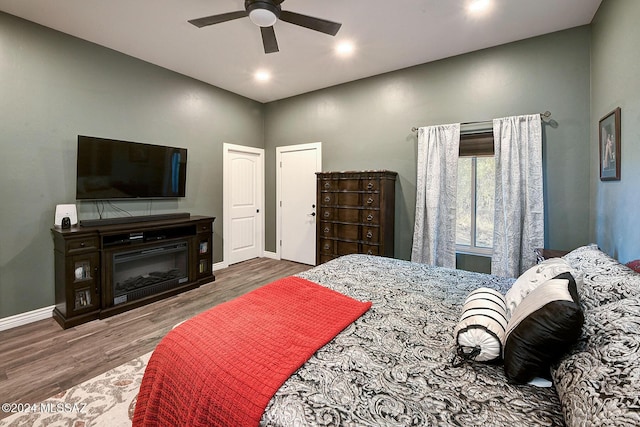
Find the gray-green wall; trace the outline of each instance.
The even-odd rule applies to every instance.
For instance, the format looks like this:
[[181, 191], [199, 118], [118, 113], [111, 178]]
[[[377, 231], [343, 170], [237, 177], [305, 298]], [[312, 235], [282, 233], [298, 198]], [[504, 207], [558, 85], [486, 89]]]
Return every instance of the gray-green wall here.
[[[593, 21], [592, 34], [591, 137], [590, 147], [591, 159], [591, 209], [590, 214], [591, 238], [606, 252], [623, 262], [640, 258], [640, 174], [640, 53], [640, 0], [604, 0]], [[621, 107], [621, 157], [621, 181], [599, 181], [598, 121], [617, 107]]]
[[[0, 172], [2, 180], [0, 187], [0, 318], [54, 304], [53, 244], [51, 234], [56, 203], [75, 203], [76, 137], [80, 134], [183, 147], [188, 148], [188, 170], [186, 198], [163, 202], [157, 201], [114, 202], [134, 215], [153, 213], [178, 212], [216, 216], [214, 231], [214, 260], [222, 260], [222, 143], [226, 142], [259, 147], [263, 146], [263, 105], [231, 93], [107, 49], [31, 23], [0, 12]], [[95, 218], [97, 214], [93, 203], [78, 203], [79, 214], [84, 218]], [[118, 212], [106, 206], [106, 216], [119, 216]]]
[[396, 257], [409, 259], [411, 249], [415, 202], [417, 137], [409, 130], [414, 126], [486, 120], [499, 117], [540, 112], [550, 110], [556, 125], [544, 125], [544, 159], [545, 163], [547, 246], [559, 249], [570, 249], [588, 242], [589, 234], [588, 212], [589, 206], [589, 149], [590, 27], [585, 26], [426, 64], [267, 104], [265, 112], [265, 131], [267, 202], [266, 216], [267, 222], [266, 250], [275, 250], [275, 147], [318, 141], [323, 142], [323, 170], [389, 169], [399, 172], [396, 198], [395, 249]]
[[[640, 203], [636, 197], [640, 171], [640, 123], [639, 58], [635, 53], [640, 42], [640, 2], [633, 0], [604, 0], [593, 24], [394, 72], [264, 105], [61, 33], [0, 13], [0, 167], [0, 234], [0, 318], [53, 305], [53, 246], [50, 233], [55, 204], [75, 202], [75, 140], [77, 133], [186, 147], [190, 150], [187, 197], [178, 201], [115, 203], [135, 214], [182, 212], [215, 216], [215, 262], [222, 260], [222, 142], [266, 148], [267, 171], [266, 250], [275, 251], [275, 146], [323, 141], [324, 170], [365, 169], [392, 169], [400, 172], [396, 213], [396, 255], [409, 259], [414, 214], [416, 137], [409, 129], [414, 126], [471, 121], [550, 110], [558, 126], [545, 125], [545, 158], [547, 246], [565, 250], [592, 241], [623, 261], [640, 257], [638, 228], [634, 222]], [[622, 182], [598, 181], [597, 120], [617, 106], [622, 107]], [[78, 207], [83, 218], [96, 217], [94, 205], [81, 202]], [[118, 214], [107, 207], [109, 217]]]

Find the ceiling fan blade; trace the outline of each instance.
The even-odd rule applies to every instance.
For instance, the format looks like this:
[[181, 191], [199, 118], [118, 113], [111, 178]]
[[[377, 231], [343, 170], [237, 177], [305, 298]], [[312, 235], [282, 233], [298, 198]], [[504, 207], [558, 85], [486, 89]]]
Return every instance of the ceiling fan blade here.
[[273, 26], [269, 27], [260, 27], [262, 36], [265, 54], [279, 52], [278, 44]]
[[188, 22], [195, 26], [200, 28], [211, 25], [237, 19], [248, 16], [247, 12], [243, 10], [243, 11], [232, 12], [221, 14], [195, 19], [189, 20]]
[[341, 27], [342, 24], [322, 19], [283, 10], [280, 13], [279, 19], [283, 21], [327, 34], [335, 36]]

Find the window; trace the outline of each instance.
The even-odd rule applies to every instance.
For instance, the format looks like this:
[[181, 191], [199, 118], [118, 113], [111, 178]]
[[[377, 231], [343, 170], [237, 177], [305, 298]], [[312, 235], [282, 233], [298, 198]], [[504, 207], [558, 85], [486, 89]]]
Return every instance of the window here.
[[458, 163], [457, 210], [456, 239], [456, 248], [458, 252], [485, 255], [491, 255], [493, 243], [494, 203], [495, 197], [495, 166], [493, 152], [493, 137], [492, 132], [478, 134], [462, 135], [460, 145], [460, 155]]

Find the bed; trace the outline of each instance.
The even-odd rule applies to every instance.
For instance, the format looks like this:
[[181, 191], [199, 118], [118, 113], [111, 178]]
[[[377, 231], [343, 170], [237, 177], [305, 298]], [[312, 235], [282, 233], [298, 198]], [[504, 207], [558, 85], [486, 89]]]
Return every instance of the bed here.
[[[507, 380], [501, 363], [454, 363], [455, 349], [454, 329], [460, 318], [462, 303], [471, 291], [484, 286], [506, 294], [515, 281], [484, 274], [435, 267], [387, 258], [363, 255], [348, 255], [302, 272], [299, 277], [360, 301], [370, 301], [372, 306], [316, 352], [279, 387], [266, 406], [259, 421], [261, 426], [433, 426], [438, 425], [535, 426], [588, 425], [640, 425], [640, 359], [640, 275], [620, 264], [593, 246], [585, 246], [569, 253], [564, 259], [583, 275], [584, 284], [579, 290], [584, 317], [582, 337], [551, 370], [555, 387], [542, 388], [531, 385], [516, 385]], [[159, 399], [138, 399], [133, 425], [160, 425], [168, 406]], [[146, 373], [141, 390], [171, 389], [164, 375], [148, 380]], [[171, 358], [187, 365], [194, 352], [202, 353], [202, 349], [188, 349], [182, 354], [172, 354]], [[209, 413], [198, 418], [202, 425], [212, 424]], [[179, 326], [186, 333], [193, 333], [194, 323]]]

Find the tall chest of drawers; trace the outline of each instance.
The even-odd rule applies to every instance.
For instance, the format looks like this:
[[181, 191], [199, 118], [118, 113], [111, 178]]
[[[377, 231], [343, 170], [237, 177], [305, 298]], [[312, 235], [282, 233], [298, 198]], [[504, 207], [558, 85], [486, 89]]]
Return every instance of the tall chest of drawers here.
[[394, 257], [394, 225], [396, 172], [382, 170], [378, 171], [325, 172], [317, 173], [317, 240], [316, 263], [320, 264], [343, 255], [358, 253]]

